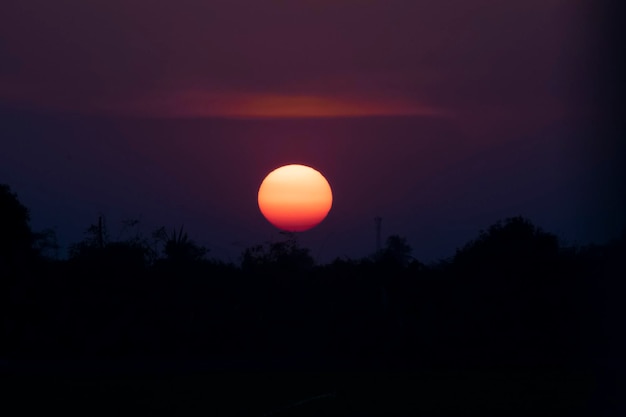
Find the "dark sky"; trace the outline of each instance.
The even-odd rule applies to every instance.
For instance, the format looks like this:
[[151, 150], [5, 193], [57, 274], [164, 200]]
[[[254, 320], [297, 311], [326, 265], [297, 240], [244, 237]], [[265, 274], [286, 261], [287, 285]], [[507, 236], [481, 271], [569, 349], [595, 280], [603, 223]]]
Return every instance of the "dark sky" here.
[[572, 243], [602, 242], [620, 233], [626, 212], [617, 139], [621, 132], [615, 123], [612, 47], [618, 43], [606, 27], [609, 3], [562, 0], [449, 0], [445, 1], [389, 0], [208, 1], [106, 0], [4, 0], [0, 6], [0, 182], [8, 183], [30, 209], [34, 228], [55, 227], [63, 245], [81, 238], [81, 232], [103, 212], [114, 237], [121, 232], [121, 219], [140, 218], [145, 232], [160, 225], [185, 227], [216, 256], [234, 261], [243, 248], [278, 236], [257, 210], [256, 192], [265, 174], [284, 163], [302, 163], [320, 170], [329, 180], [336, 200], [327, 221], [300, 237], [320, 261], [340, 256], [361, 257], [374, 249], [374, 216], [383, 216], [383, 235], [406, 235], [417, 258], [428, 261], [454, 254], [454, 249], [500, 218], [521, 214]]

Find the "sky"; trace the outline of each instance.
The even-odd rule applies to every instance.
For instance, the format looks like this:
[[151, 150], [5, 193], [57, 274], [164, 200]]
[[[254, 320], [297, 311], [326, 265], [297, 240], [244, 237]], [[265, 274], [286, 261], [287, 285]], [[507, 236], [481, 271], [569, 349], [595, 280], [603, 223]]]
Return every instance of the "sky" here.
[[265, 174], [286, 163], [309, 164], [326, 176], [334, 192], [333, 208], [324, 223], [298, 236], [319, 261], [368, 255], [375, 247], [375, 216], [381, 216], [383, 237], [396, 234], [406, 237], [417, 260], [432, 261], [453, 255], [456, 248], [499, 219], [520, 214], [571, 243], [605, 242], [626, 227], [620, 118], [623, 107], [618, 75], [613, 3], [563, 0], [456, 0], [434, 1], [402, 0], [197, 1], [117, 0], [4, 0], [0, 8], [0, 183], [8, 183], [30, 210], [33, 229], [54, 228], [63, 246], [82, 239], [82, 232], [102, 214], [113, 237], [125, 235], [121, 220], [135, 218], [146, 235], [157, 226], [186, 227], [191, 237], [211, 249], [208, 255], [235, 262], [243, 248], [281, 237], [259, 212], [255, 196]]

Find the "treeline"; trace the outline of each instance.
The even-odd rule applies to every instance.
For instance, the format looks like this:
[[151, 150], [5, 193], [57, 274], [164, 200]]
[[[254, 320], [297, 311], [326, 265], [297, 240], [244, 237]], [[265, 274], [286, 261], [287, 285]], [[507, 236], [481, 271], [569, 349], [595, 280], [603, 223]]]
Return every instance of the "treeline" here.
[[326, 265], [316, 265], [308, 250], [299, 245], [294, 235], [285, 234], [282, 241], [251, 247], [242, 253], [240, 266], [209, 259], [206, 249], [189, 239], [184, 230], [158, 230], [147, 238], [131, 231], [136, 224], [128, 221], [125, 239], [111, 240], [101, 219], [87, 230], [86, 238], [70, 248], [68, 260], [57, 260], [45, 254], [55, 244], [49, 233], [33, 233], [29, 226], [28, 211], [4, 185], [0, 191], [2, 234], [0, 238], [0, 269], [2, 285], [2, 358], [171, 358], [281, 364], [290, 367], [308, 366], [393, 368], [498, 367], [588, 368], [612, 347], [612, 327], [621, 326], [618, 294], [623, 291], [625, 236], [604, 245], [581, 247], [562, 246], [556, 236], [539, 228], [520, 216], [495, 223], [446, 260], [427, 265], [412, 257], [409, 243], [400, 236], [390, 236], [381, 252], [362, 259], [338, 259]]

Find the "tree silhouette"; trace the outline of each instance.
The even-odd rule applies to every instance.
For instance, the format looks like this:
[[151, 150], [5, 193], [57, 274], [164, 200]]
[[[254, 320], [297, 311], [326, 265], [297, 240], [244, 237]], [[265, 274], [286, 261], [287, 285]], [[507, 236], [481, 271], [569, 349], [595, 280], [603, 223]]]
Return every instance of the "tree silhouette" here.
[[60, 248], [57, 238], [56, 232], [52, 229], [45, 229], [39, 232], [33, 233], [33, 248], [38, 255], [43, 258], [52, 259], [58, 259], [58, 251]]
[[[118, 270], [126, 268], [132, 271], [136, 271], [146, 266], [154, 257], [154, 252], [147, 241], [139, 233], [124, 240], [110, 240], [108, 231], [103, 216], [100, 216], [97, 223], [89, 226], [85, 232], [86, 238], [69, 246], [69, 257], [73, 262], [89, 266], [100, 265], [100, 267], [109, 270], [115, 269]], [[124, 228], [131, 227], [137, 224], [137, 221], [129, 220], [123, 222]]]
[[104, 216], [100, 215], [97, 222], [95, 224], [91, 224], [84, 232], [85, 238], [81, 241], [70, 245], [68, 249], [70, 258], [78, 258], [83, 257], [90, 253], [96, 252], [104, 248], [109, 242], [109, 235]]
[[30, 220], [29, 210], [18, 200], [17, 194], [13, 193], [8, 185], [0, 184], [0, 269], [4, 264], [9, 269], [25, 263], [32, 253], [33, 235], [29, 224]]
[[452, 261], [457, 266], [481, 273], [509, 271], [516, 273], [524, 273], [541, 265], [545, 266], [545, 262], [555, 260], [559, 252], [559, 244], [558, 239], [555, 235], [548, 233], [533, 225], [531, 221], [521, 216], [517, 216], [500, 221], [489, 227], [487, 231], [481, 230], [478, 238], [469, 242], [462, 248], [458, 249]]
[[286, 238], [280, 241], [258, 245], [245, 249], [242, 255], [242, 269], [246, 271], [281, 272], [282, 273], [296, 273], [306, 271], [313, 267], [314, 261], [308, 248], [304, 248], [300, 247], [294, 234], [292, 233], [282, 233]]
[[387, 238], [385, 246], [376, 256], [377, 260], [382, 263], [388, 265], [395, 265], [401, 267], [406, 267], [409, 263], [412, 257], [411, 255], [412, 249], [405, 238], [397, 235], [392, 235]]
[[565, 360], [571, 345], [561, 333], [565, 326], [561, 325], [573, 319], [568, 314], [568, 294], [571, 284], [564, 281], [561, 266], [561, 255], [558, 238], [534, 225], [527, 219], [519, 216], [499, 221], [480, 233], [478, 238], [469, 242], [457, 251], [451, 262], [449, 270], [454, 283], [446, 300], [449, 311], [456, 311], [453, 326], [457, 326], [456, 334], [460, 338], [454, 342], [466, 346], [464, 353], [479, 363], [540, 363], [545, 364]]
[[[244, 249], [239, 267], [204, 260], [206, 250], [190, 239], [183, 227], [169, 231], [162, 227], [146, 239], [138, 230], [136, 220], [126, 220], [116, 240], [111, 238], [103, 218], [88, 228], [83, 240], [70, 247], [70, 259], [53, 262], [23, 262], [55, 246], [51, 232], [31, 233], [28, 212], [6, 185], [0, 188], [1, 226], [0, 233], [0, 283], [15, 283], [0, 301], [0, 329], [6, 343], [0, 344], [2, 358], [93, 358], [178, 357], [213, 361], [217, 358], [263, 366], [273, 362], [299, 366], [360, 369], [416, 369], [428, 371], [442, 368], [509, 369], [583, 369], [585, 356], [601, 357], [605, 352], [594, 345], [613, 343], [615, 357], [624, 350], [624, 344], [602, 333], [623, 327], [624, 309], [619, 298], [623, 291], [625, 235], [609, 244], [562, 250], [556, 237], [519, 216], [497, 222], [461, 248], [450, 259], [426, 266], [413, 258], [408, 240], [398, 235], [389, 236], [381, 252], [359, 260], [337, 259], [328, 265], [315, 265], [308, 249], [301, 246], [293, 233], [283, 233], [280, 239]], [[5, 266], [20, 259], [22, 269], [4, 276]]]

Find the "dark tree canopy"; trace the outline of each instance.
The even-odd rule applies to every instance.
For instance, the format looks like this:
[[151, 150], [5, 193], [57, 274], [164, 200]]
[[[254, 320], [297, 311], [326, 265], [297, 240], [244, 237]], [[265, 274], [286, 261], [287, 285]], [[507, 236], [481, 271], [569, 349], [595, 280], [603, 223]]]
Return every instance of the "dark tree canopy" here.
[[454, 264], [461, 267], [487, 272], [487, 270], [527, 270], [547, 261], [555, 260], [559, 252], [559, 244], [558, 239], [555, 235], [545, 232], [531, 223], [528, 219], [519, 216], [499, 221], [489, 227], [486, 231], [482, 230], [478, 238], [469, 242], [462, 248], [458, 249], [453, 259]]
[[412, 257], [411, 255], [412, 249], [408, 243], [406, 238], [396, 235], [392, 235], [387, 238], [385, 246], [377, 256], [379, 261], [389, 265], [395, 265], [404, 267], [407, 266]]
[[285, 233], [286, 239], [276, 242], [259, 245], [246, 249], [242, 255], [242, 268], [248, 271], [301, 272], [309, 269], [314, 266], [314, 261], [310, 254], [309, 249], [300, 247], [294, 235], [289, 233]]
[[0, 264], [5, 263], [11, 265], [24, 261], [29, 254], [33, 243], [33, 234], [29, 225], [30, 219], [29, 211], [18, 199], [17, 195], [13, 193], [8, 185], [0, 184]]
[[[161, 228], [144, 237], [135, 220], [126, 220], [120, 233], [109, 234], [103, 215], [87, 229], [83, 240], [69, 247], [69, 260], [24, 262], [4, 279], [5, 261], [37, 259], [44, 246], [55, 247], [50, 232], [31, 233], [28, 212], [6, 185], [0, 188], [1, 216], [0, 317], [6, 342], [0, 346], [0, 357], [115, 358], [231, 358], [261, 364], [277, 361], [298, 366], [336, 366], [431, 370], [452, 368], [541, 367], [586, 367], [596, 355], [592, 342], [601, 338], [601, 315], [594, 308], [608, 298], [616, 307], [623, 292], [624, 236], [607, 245], [576, 249], [560, 249], [557, 237], [540, 229], [523, 217], [514, 217], [493, 224], [457, 251], [455, 256], [434, 265], [424, 265], [411, 256], [411, 247], [404, 237], [392, 234], [378, 253], [359, 259], [337, 259], [328, 265], [316, 265], [308, 249], [300, 245], [295, 234], [283, 233], [280, 239], [245, 249], [240, 267], [205, 259], [206, 249], [190, 239], [182, 227], [171, 231]], [[612, 328], [623, 328], [623, 308], [611, 307]], [[612, 298], [604, 297], [610, 287]]]

